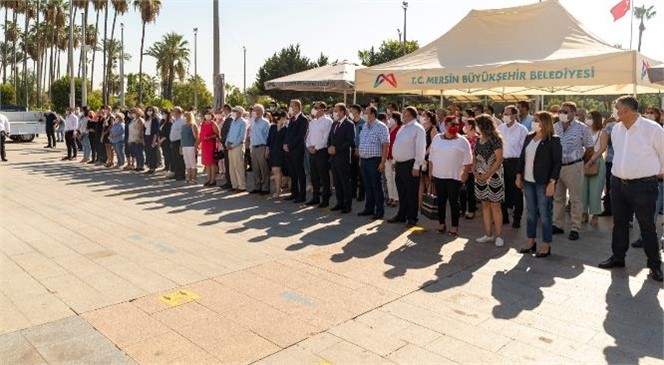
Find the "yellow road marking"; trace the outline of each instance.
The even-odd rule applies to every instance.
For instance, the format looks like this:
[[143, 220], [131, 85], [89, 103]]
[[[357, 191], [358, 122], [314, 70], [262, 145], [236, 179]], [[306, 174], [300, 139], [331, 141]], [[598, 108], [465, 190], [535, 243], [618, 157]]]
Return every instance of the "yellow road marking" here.
[[168, 305], [172, 307], [178, 306], [184, 304], [191, 302], [199, 298], [196, 294], [186, 290], [179, 290], [159, 297], [159, 300]]

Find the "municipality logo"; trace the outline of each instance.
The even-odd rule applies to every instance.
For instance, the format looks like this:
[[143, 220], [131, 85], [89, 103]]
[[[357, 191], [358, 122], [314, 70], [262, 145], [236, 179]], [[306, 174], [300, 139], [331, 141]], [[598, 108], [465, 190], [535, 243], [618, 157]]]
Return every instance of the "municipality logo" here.
[[643, 59], [642, 64], [641, 79], [643, 80], [646, 76], [650, 67], [649, 63]]
[[385, 82], [386, 82], [394, 88], [398, 87], [397, 86], [397, 82], [394, 74], [392, 73], [390, 74], [382, 74], [378, 75], [376, 79], [374, 84], [374, 88], [377, 88]]

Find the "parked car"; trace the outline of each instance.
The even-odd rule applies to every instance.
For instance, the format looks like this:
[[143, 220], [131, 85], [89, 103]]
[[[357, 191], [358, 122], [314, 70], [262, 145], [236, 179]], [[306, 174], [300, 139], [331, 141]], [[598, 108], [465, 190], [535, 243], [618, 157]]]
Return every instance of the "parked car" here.
[[14, 105], [0, 105], [0, 112], [8, 118], [11, 124], [11, 134], [10, 138], [14, 141], [21, 142], [30, 142], [41, 133], [45, 133], [45, 120], [42, 112], [32, 111], [28, 111], [26, 107]]

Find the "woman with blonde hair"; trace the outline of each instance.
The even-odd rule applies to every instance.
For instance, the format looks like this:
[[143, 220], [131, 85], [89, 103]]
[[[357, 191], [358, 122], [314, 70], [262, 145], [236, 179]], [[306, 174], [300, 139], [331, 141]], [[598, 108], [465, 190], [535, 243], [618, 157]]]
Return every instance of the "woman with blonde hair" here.
[[[531, 127], [534, 132], [526, 137], [521, 154], [516, 177], [516, 187], [524, 191], [527, 213], [527, 235], [528, 241], [526, 246], [519, 251], [523, 254], [536, 253], [536, 258], [546, 257], [551, 254], [552, 230], [553, 228], [552, 217], [553, 198], [555, 190], [555, 184], [559, 176], [562, 165], [562, 145], [559, 137], [554, 134], [553, 125], [553, 117], [551, 113], [544, 111], [535, 113]], [[541, 221], [543, 246], [537, 252], [536, 238], [538, 217]]]
[[196, 184], [197, 162], [197, 152], [199, 145], [199, 128], [195, 121], [194, 113], [188, 112], [184, 114], [185, 119], [185, 123], [182, 128], [181, 133], [181, 144], [180, 153], [183, 157], [185, 164], [186, 182], [190, 184]]

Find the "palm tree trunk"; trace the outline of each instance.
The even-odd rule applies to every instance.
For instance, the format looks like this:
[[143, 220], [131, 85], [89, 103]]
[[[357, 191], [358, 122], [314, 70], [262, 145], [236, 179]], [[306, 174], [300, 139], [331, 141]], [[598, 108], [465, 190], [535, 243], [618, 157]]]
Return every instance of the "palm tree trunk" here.
[[[110, 95], [112, 94], [110, 88], [110, 82], [112, 71], [112, 65], [113, 55], [107, 55], [107, 62], [105, 76], [105, 90], [104, 88], [105, 96], [105, 100], [110, 100]], [[112, 25], [110, 39], [114, 41], [114, 33], [116, 24], [117, 16], [117, 11], [114, 11], [114, 15]], [[109, 49], [108, 52], [112, 52]], [[122, 57], [123, 55], [119, 56]]]
[[3, 66], [2, 64], [3, 72], [3, 84], [5, 84], [7, 79], [7, 50], [8, 46], [7, 39], [7, 30], [6, 32], [8, 21], [8, 16], [9, 8], [5, 7], [4, 27], [5, 33], [4, 38], [3, 59]]
[[166, 90], [166, 94], [165, 98], [169, 100], [172, 100], [172, 96], [173, 84], [175, 76], [175, 73], [174, 64], [169, 65], [169, 73], [168, 77]]
[[[638, 47], [637, 49], [639, 53], [641, 50], [642, 40], [642, 36], [645, 29], [643, 18], [642, 16], [641, 21], [639, 27], [639, 35]], [[644, 16], [645, 18], [645, 15]]]
[[38, 107], [41, 106], [41, 101], [42, 77], [42, 61], [43, 57], [41, 49], [41, 34], [39, 24], [40, 26], [41, 0], [37, 0], [36, 25], [36, 45], [38, 58], [35, 63], [36, 73], [36, 104]]
[[144, 47], [145, 30], [146, 24], [147, 23], [143, 22], [142, 29], [141, 45], [140, 50], [139, 72], [139, 81], [138, 79], [139, 87], [138, 104], [141, 105], [142, 103], [143, 90], [142, 73], [142, 67]]
[[[95, 69], [96, 49], [96, 44], [93, 48], [93, 53], [91, 67], [90, 80], [92, 89], [94, 89], [94, 73]], [[96, 15], [95, 32], [98, 34], [99, 11], [100, 10], [96, 10]]]
[[24, 25], [25, 26], [23, 35], [24, 41], [24, 45], [23, 68], [23, 75], [24, 79], [23, 82], [24, 100], [24, 104], [27, 108], [29, 105], [28, 85], [27, 68], [27, 60], [28, 56], [27, 51], [27, 41], [29, 25], [29, 18], [27, 12], [27, 8], [26, 10]]
[[[17, 53], [16, 40], [17, 39], [13, 40], [13, 67], [12, 71], [13, 79], [13, 84], [15, 95], [18, 95], [17, 90], [18, 90], [17, 86], [18, 80], [18, 72], [16, 55]], [[17, 22], [17, 13], [15, 9], [13, 12], [13, 21], [15, 25]]]
[[[107, 0], [107, 3], [105, 8], [104, 29], [103, 55], [103, 60], [102, 65], [105, 65], [106, 61], [108, 57], [107, 50], [107, 39], [108, 17], [108, 9], [110, 5]], [[107, 83], [107, 78], [106, 69], [107, 68], [103, 67], [103, 88], [102, 97], [104, 105], [108, 105], [108, 99], [106, 90], [108, 86]]]

